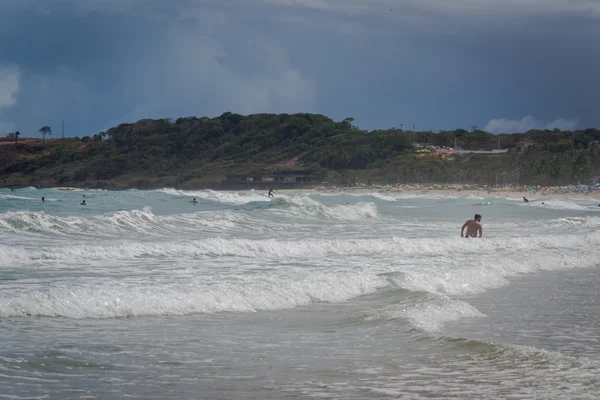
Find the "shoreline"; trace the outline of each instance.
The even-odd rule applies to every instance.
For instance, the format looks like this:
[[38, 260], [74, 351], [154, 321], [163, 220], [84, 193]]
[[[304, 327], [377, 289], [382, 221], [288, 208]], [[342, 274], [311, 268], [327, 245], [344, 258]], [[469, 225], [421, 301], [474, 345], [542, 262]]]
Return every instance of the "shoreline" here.
[[353, 194], [363, 194], [376, 193], [393, 197], [403, 197], [401, 195], [422, 196], [468, 197], [473, 196], [485, 198], [500, 197], [507, 198], [522, 199], [524, 196], [530, 200], [556, 198], [589, 198], [600, 199], [600, 190], [584, 191], [574, 191], [542, 190], [534, 192], [522, 190], [499, 190], [467, 189], [463, 190], [451, 189], [435, 189], [413, 188], [405, 188], [401, 190], [395, 189], [385, 190], [374, 188], [332, 188], [314, 187], [316, 188], [292, 189], [285, 189], [275, 190], [275, 194], [279, 193], [286, 194], [308, 194], [313, 193], [342, 194], [346, 193]]
[[[556, 188], [539, 189], [535, 191], [509, 188], [503, 189], [486, 189], [468, 188], [468, 189], [424, 187], [383, 187], [379, 186], [361, 187], [331, 187], [316, 186], [312, 187], [304, 187], [275, 189], [275, 194], [279, 193], [288, 195], [301, 194], [305, 195], [312, 194], [321, 194], [342, 195], [346, 193], [351, 194], [365, 194], [376, 193], [393, 197], [402, 197], [402, 195], [421, 196], [433, 196], [466, 197], [473, 196], [487, 198], [497, 197], [512, 198], [521, 198], [525, 197], [531, 200], [546, 198], [589, 198], [600, 199], [600, 187], [596, 186], [591, 190], [560, 190]], [[210, 190], [226, 192], [242, 192], [251, 191], [258, 192], [267, 191], [267, 189], [225, 189], [203, 188], [192, 189], [171, 187], [167, 187], [140, 189], [136, 188], [100, 189], [109, 191], [148, 190], [174, 189], [178, 191], [187, 192], [206, 190]], [[63, 187], [51, 186], [49, 187], [39, 187], [35, 189], [47, 189], [59, 191], [74, 191], [99, 190], [94, 187]], [[13, 188], [20, 191], [29, 187]]]

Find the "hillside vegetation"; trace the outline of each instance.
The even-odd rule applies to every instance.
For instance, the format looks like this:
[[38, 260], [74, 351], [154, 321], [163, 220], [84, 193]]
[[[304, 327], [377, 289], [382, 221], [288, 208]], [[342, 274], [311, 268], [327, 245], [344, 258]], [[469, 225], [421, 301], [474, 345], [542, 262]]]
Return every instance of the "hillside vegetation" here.
[[[108, 188], [149, 188], [171, 186], [186, 188], [210, 187], [218, 188], [229, 174], [241, 175], [266, 170], [297, 168], [311, 170], [333, 184], [351, 184], [358, 180], [373, 183], [472, 183], [493, 185], [508, 184], [536, 184], [547, 185], [589, 182], [594, 177], [600, 175], [600, 131], [595, 129], [579, 131], [530, 131], [524, 134], [493, 135], [483, 131], [404, 132], [396, 129], [365, 131], [354, 126], [351, 118], [336, 122], [322, 115], [308, 114], [258, 114], [246, 116], [230, 113], [215, 117], [144, 120], [119, 126], [90, 137], [31, 141], [21, 137], [16, 144], [12, 141], [0, 143], [0, 179], [3, 186], [78, 186]], [[490, 155], [468, 154], [463, 155], [415, 152], [429, 146], [452, 147], [456, 146], [473, 150], [511, 149], [506, 153]], [[523, 144], [530, 144], [523, 152]]]

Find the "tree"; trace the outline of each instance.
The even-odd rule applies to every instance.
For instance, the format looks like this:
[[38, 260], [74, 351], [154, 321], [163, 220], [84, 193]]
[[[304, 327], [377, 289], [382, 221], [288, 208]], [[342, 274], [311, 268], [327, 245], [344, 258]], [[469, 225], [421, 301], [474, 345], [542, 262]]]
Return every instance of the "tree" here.
[[18, 131], [14, 132], [11, 132], [6, 135], [6, 138], [13, 139], [13, 138], [15, 139], [15, 143], [17, 143], [18, 139], [19, 135], [20, 137], [20, 132]]
[[342, 126], [350, 128], [353, 127], [352, 122], [353, 124], [354, 118], [350, 117], [347, 117], [349, 118], [345, 118], [342, 122]]
[[39, 132], [41, 132], [43, 137], [43, 141], [45, 141], [45, 140], [46, 135], [52, 135], [52, 131], [50, 127], [49, 126], [45, 126], [41, 128], [40, 127]]

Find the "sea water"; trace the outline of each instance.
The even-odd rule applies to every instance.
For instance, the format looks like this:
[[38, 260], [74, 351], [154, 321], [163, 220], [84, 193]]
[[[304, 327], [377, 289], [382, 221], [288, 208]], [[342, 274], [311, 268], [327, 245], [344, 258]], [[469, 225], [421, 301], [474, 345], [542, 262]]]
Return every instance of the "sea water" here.
[[[160, 190], [154, 191], [59, 191], [30, 189], [0, 190], [0, 399], [258, 399], [309, 398], [341, 399], [422, 398], [591, 399], [600, 398], [600, 210], [597, 199], [532, 196], [528, 204], [501, 195], [451, 197], [432, 194], [376, 193], [277, 193], [273, 199], [258, 191], [237, 192]], [[460, 227], [476, 213], [483, 214], [483, 239], [460, 239]]]

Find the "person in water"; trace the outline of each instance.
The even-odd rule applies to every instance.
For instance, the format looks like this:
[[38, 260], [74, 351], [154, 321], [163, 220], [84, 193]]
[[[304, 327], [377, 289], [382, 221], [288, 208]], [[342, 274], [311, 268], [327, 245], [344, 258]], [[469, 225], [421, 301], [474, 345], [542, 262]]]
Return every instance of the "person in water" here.
[[194, 203], [198, 203], [196, 199], [197, 198], [192, 198], [194, 199], [190, 202]]
[[87, 205], [85, 200], [84, 200], [79, 204], [84, 206]]
[[523, 197], [524, 203], [528, 203], [530, 201], [525, 197]]
[[[474, 219], [466, 221], [464, 225], [462, 226], [461, 231], [461, 237], [472, 238], [478, 237], [481, 238], [482, 234], [481, 215], [475, 213]], [[466, 235], [463, 234], [466, 227]]]
[[42, 197], [41, 200], [43, 202], [45, 202], [45, 197]]
[[274, 196], [274, 192], [272, 188], [270, 188], [268, 193], [268, 197], [271, 198], [275, 197]]

